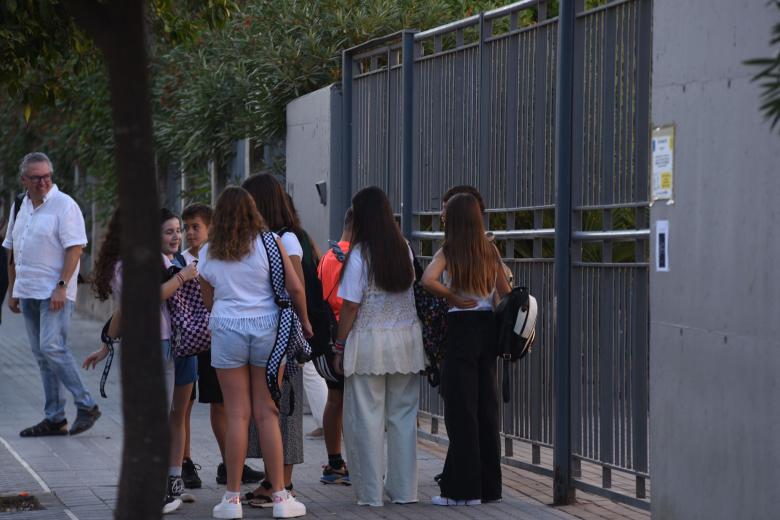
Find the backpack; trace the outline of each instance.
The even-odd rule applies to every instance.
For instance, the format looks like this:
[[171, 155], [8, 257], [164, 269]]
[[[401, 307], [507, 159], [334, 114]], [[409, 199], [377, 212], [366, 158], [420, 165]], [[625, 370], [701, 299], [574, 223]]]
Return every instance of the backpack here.
[[537, 301], [529, 292], [528, 287], [517, 287], [503, 297], [495, 310], [498, 332], [498, 357], [503, 360], [502, 394], [504, 402], [509, 402], [510, 398], [509, 377], [509, 363], [518, 361], [530, 352], [535, 339], [535, 327], [538, 311]]
[[[203, 301], [199, 282], [196, 278], [188, 281], [166, 301], [170, 313], [172, 333], [171, 340], [172, 351], [176, 357], [190, 357], [209, 350], [211, 346], [211, 333], [208, 325], [210, 314]], [[186, 261], [180, 253], [175, 253], [175, 260], [182, 265], [186, 265]], [[172, 276], [182, 268], [175, 265], [168, 269]]]
[[[333, 364], [334, 354], [332, 348], [329, 347], [323, 354], [312, 359], [315, 368], [319, 375], [324, 379], [333, 383], [337, 383], [343, 380], [343, 376], [336, 373], [333, 369]], [[338, 322], [334, 313], [328, 301], [333, 292], [338, 288], [338, 284], [335, 284], [331, 291], [324, 299], [327, 307], [330, 324], [331, 336], [335, 342], [337, 332]], [[329, 241], [330, 250], [332, 251], [337, 261], [343, 265], [347, 254], [344, 252], [336, 241]]]
[[412, 249], [415, 278], [413, 289], [416, 309], [421, 325], [424, 350], [428, 360], [428, 366], [424, 372], [432, 388], [438, 386], [440, 381], [440, 373], [439, 366], [444, 355], [446, 336], [446, 320], [449, 307], [445, 299], [434, 295], [425, 289], [421, 283], [423, 269]]
[[[319, 261], [315, 253], [308, 235], [304, 232], [300, 236], [296, 234], [303, 249], [302, 266], [304, 278], [307, 309], [307, 313], [314, 335], [307, 340], [312, 351], [311, 355], [312, 359], [322, 356], [331, 350], [331, 344], [335, 337], [337, 329], [337, 324], [335, 316], [329, 304], [323, 296], [322, 284], [317, 274], [317, 269]], [[280, 236], [286, 231], [281, 231]]]

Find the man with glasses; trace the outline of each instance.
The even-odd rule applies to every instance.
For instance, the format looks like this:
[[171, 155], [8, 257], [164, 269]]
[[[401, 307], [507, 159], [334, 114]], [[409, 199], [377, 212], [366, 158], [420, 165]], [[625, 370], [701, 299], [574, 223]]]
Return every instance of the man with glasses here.
[[[40, 369], [45, 395], [44, 420], [19, 432], [22, 437], [77, 434], [90, 429], [100, 416], [101, 412], [81, 379], [77, 365], [67, 343], [69, 326], [76, 298], [76, 284], [82, 250], [87, 243], [84, 219], [80, 209], [73, 199], [60, 191], [52, 181], [53, 169], [51, 161], [44, 153], [34, 152], [25, 156], [20, 163], [20, 178], [27, 192], [18, 210], [12, 208], [3, 247], [10, 250], [8, 257], [9, 292], [8, 304], [11, 312], [23, 314], [32, 351]], [[78, 410], [76, 419], [69, 431], [65, 411], [65, 388], [71, 393]]]

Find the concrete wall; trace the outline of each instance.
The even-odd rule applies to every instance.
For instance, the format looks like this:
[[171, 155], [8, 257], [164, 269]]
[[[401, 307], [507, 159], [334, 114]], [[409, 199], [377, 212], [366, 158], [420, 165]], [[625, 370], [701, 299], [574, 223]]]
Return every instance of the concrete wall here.
[[683, 2], [654, 1], [652, 104], [654, 125], [676, 123], [674, 204], [656, 203], [650, 211], [654, 227], [658, 219], [669, 220], [669, 273], [660, 273], [651, 265], [651, 462], [653, 518], [662, 519], [767, 519], [780, 517], [780, 280], [777, 269], [780, 258], [780, 177], [780, 136], [771, 130], [759, 112], [759, 88], [749, 80], [752, 70], [742, 64], [743, 60], [772, 55], [768, 46], [771, 25], [780, 21], [778, 10], [761, 0], [687, 0]]
[[[301, 97], [287, 105], [286, 170], [287, 191], [293, 198], [303, 226], [324, 252], [328, 239], [338, 239], [341, 233], [342, 219], [345, 210], [340, 166], [340, 151], [341, 95], [336, 86], [332, 85]], [[325, 181], [327, 188], [326, 204], [322, 205], [315, 183]]]

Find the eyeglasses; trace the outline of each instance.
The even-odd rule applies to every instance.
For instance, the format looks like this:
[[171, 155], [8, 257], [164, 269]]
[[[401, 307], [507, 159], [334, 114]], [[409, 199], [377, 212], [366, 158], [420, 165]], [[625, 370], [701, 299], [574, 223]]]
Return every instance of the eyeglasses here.
[[47, 175], [35, 176], [30, 176], [26, 175], [26, 177], [30, 182], [35, 183], [42, 183], [40, 182], [46, 183], [50, 181], [51, 181], [52, 175], [50, 174], [45, 174]]

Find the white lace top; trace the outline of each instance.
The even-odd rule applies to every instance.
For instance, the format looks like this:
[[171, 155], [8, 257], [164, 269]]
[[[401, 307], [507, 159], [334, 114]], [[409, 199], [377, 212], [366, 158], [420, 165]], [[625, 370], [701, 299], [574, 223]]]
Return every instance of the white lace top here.
[[344, 267], [344, 275], [339, 288], [338, 297], [360, 304], [357, 316], [346, 342], [344, 357], [344, 372], [347, 377], [354, 374], [375, 375], [395, 373], [404, 374], [416, 373], [424, 369], [426, 363], [423, 347], [421, 327], [416, 312], [412, 287], [401, 293], [388, 293], [378, 288], [368, 277], [367, 265], [359, 245], [354, 247], [348, 262]]

